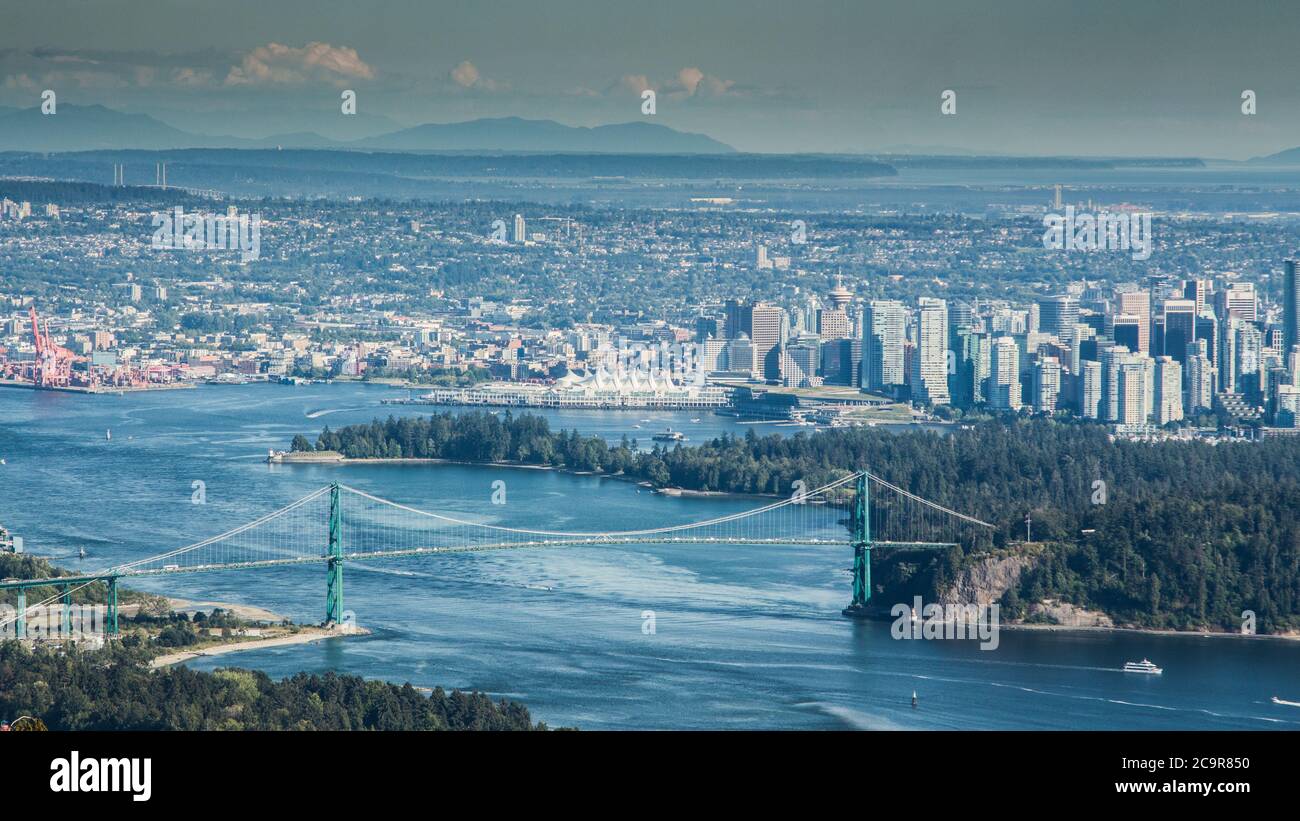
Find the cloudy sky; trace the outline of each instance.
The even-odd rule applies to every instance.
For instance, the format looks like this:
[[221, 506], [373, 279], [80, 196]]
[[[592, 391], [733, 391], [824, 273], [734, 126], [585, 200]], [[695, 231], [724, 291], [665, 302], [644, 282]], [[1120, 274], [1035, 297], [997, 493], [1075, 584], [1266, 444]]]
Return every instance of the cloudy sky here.
[[[1218, 2], [1199, 0], [903, 0], [888, 3], [865, 0], [657, 0], [653, 3], [618, 0], [479, 0], [223, 0], [212, 2], [133, 0], [40, 0], [7, 4], [0, 30], [0, 105], [31, 107], [46, 87], [58, 91], [60, 103], [92, 104], [151, 114], [178, 127], [208, 133], [260, 136], [306, 129], [335, 137], [486, 116], [519, 116], [588, 125], [643, 119], [640, 93], [649, 87], [659, 94], [654, 122], [704, 133], [748, 151], [870, 151], [901, 147], [1041, 154], [1148, 154], [1246, 158], [1300, 145], [1300, 9], [1293, 0]], [[343, 89], [357, 91], [359, 117], [346, 120], [338, 109]], [[1246, 88], [1256, 93], [1257, 114], [1243, 116], [1241, 94]], [[956, 115], [939, 113], [943, 90], [956, 91]]]

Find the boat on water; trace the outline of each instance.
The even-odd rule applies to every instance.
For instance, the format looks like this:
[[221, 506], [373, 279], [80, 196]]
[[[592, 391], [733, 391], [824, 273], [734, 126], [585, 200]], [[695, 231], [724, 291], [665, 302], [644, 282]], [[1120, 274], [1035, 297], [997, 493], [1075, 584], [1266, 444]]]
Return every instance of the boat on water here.
[[79, 558], [83, 558], [83, 559], [87, 556], [87, 552], [84, 547], [81, 547], [79, 551]]
[[1144, 658], [1141, 662], [1128, 662], [1124, 665], [1123, 670], [1125, 672], [1159, 675], [1163, 673], [1163, 669]]
[[111, 440], [111, 429], [107, 429], [106, 432], [106, 440]]
[[1300, 707], [1300, 702], [1285, 700], [1273, 695], [1271, 701], [1276, 704], [1296, 707]]
[[687, 441], [687, 437], [679, 431], [675, 431], [668, 427], [664, 432], [655, 434], [651, 437], [654, 441], [665, 442], [682, 442]]

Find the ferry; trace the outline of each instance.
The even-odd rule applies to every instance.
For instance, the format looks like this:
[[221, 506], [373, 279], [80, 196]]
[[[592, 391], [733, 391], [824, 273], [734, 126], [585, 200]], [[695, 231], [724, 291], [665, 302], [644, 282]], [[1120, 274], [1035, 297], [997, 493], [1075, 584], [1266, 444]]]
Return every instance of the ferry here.
[[1141, 662], [1127, 662], [1124, 666], [1123, 671], [1127, 672], [1158, 675], [1163, 674], [1163, 670], [1148, 660], [1144, 658]]
[[687, 441], [687, 437], [679, 431], [674, 431], [670, 428], [666, 428], [664, 432], [655, 434], [651, 437], [654, 441], [665, 442], [683, 442]]

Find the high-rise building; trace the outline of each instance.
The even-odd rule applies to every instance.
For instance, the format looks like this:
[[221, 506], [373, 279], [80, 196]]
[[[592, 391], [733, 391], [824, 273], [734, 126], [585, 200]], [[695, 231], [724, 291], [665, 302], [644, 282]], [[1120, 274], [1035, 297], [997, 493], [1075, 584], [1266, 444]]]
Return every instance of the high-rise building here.
[[1164, 302], [1164, 344], [1163, 353], [1183, 362], [1186, 358], [1187, 346], [1196, 339], [1196, 302], [1192, 300], [1183, 300], [1171, 299]]
[[1253, 283], [1234, 283], [1216, 293], [1216, 312], [1219, 319], [1224, 321], [1229, 315], [1234, 315], [1244, 320], [1253, 322], [1258, 320], [1258, 311], [1255, 287]]
[[765, 379], [779, 379], [781, 375], [780, 348], [786, 337], [785, 311], [778, 306], [761, 303], [752, 306], [750, 338], [753, 344], [756, 366]]
[[810, 387], [820, 385], [822, 381], [816, 374], [819, 363], [819, 345], [815, 339], [801, 339], [780, 346], [781, 383], [786, 387]]
[[1156, 359], [1155, 386], [1155, 419], [1157, 424], [1163, 425], [1184, 419], [1182, 396], [1182, 366], [1171, 357], [1161, 356]]
[[906, 309], [898, 301], [872, 301], [867, 306], [864, 315], [863, 361], [864, 375], [863, 386], [869, 390], [890, 392], [894, 387], [905, 383], [904, 354]]
[[1020, 351], [1015, 339], [1009, 336], [1003, 336], [994, 340], [990, 355], [989, 404], [996, 408], [1018, 410], [1022, 405], [1019, 367], [1020, 361]]
[[1034, 411], [1052, 413], [1056, 410], [1060, 391], [1061, 369], [1059, 359], [1051, 356], [1040, 357], [1033, 370], [1033, 377], [1032, 386]]
[[1117, 344], [1123, 345], [1132, 351], [1141, 352], [1142, 335], [1141, 322], [1140, 317], [1130, 314], [1118, 314], [1112, 317], [1110, 335]]
[[526, 242], [526, 228], [524, 218], [519, 214], [515, 214], [513, 221], [513, 242], [520, 244]]
[[1091, 360], [1082, 360], [1081, 364], [1080, 393], [1081, 414], [1084, 418], [1093, 419], [1100, 419], [1104, 389], [1102, 374], [1102, 366], [1100, 362]]
[[1131, 349], [1137, 352], [1147, 354], [1151, 352], [1151, 306], [1150, 291], [1139, 289], [1134, 286], [1130, 286], [1125, 289], [1118, 290], [1115, 295], [1115, 313], [1137, 317], [1138, 323], [1138, 346]]
[[728, 341], [726, 348], [727, 367], [730, 372], [748, 373], [752, 376], [757, 375], [759, 371], [758, 365], [756, 361], [754, 347], [747, 334], [742, 332], [734, 338]]
[[1117, 409], [1115, 422], [1122, 425], [1139, 425], [1146, 422], [1146, 373], [1138, 355], [1134, 354], [1132, 358], [1119, 365], [1116, 378], [1117, 394]]
[[1208, 290], [1208, 281], [1200, 279], [1190, 279], [1183, 282], [1183, 298], [1194, 303], [1196, 316], [1202, 316], [1205, 312]]
[[1069, 294], [1064, 294], [1046, 298], [1038, 302], [1038, 330], [1044, 333], [1053, 335], [1060, 339], [1078, 322], [1079, 314], [1079, 305], [1077, 296]]
[[947, 314], [946, 303], [940, 299], [922, 297], [916, 315], [916, 349], [913, 358], [912, 382], [913, 402], [924, 405], [946, 405], [951, 401], [948, 389], [947, 342]]
[[1188, 377], [1188, 395], [1185, 407], [1187, 413], [1212, 410], [1217, 378], [1216, 370], [1206, 355], [1206, 346], [1204, 340], [1198, 340], [1190, 346], [1185, 358]]
[[1284, 265], [1283, 290], [1283, 321], [1284, 333], [1283, 350], [1289, 353], [1300, 341], [1300, 274], [1297, 270], [1299, 263], [1295, 260], [1287, 260]]

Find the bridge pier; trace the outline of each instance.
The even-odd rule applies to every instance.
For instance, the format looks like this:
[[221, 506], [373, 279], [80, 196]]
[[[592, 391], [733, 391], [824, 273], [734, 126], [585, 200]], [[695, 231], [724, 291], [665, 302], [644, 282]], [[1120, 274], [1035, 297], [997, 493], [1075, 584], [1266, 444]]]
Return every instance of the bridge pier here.
[[62, 633], [60, 634], [65, 638], [71, 638], [72, 632], [71, 605], [72, 601], [70, 585], [65, 584], [61, 587], [63, 592], [61, 598]]
[[327, 597], [325, 622], [327, 626], [341, 624], [343, 620], [343, 559], [341, 534], [340, 485], [336, 482], [331, 485], [330, 492], [329, 532], [327, 578]]

